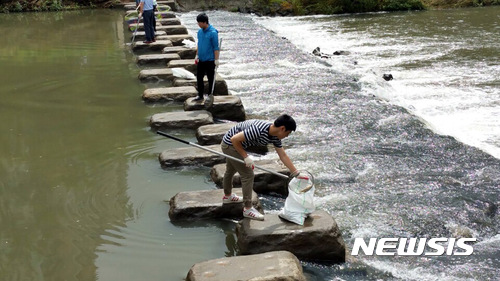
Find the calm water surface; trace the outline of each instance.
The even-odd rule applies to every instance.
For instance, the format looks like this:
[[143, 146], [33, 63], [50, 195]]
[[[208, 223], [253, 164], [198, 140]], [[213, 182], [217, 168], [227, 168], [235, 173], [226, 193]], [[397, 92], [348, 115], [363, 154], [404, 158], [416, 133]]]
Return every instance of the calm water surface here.
[[56, 13], [0, 14], [0, 31], [3, 37], [0, 51], [0, 194], [0, 280], [180, 280], [194, 263], [201, 259], [223, 256], [225, 247], [213, 246], [226, 243], [222, 227], [209, 226], [195, 230], [172, 226], [167, 219], [168, 205], [162, 202], [181, 190], [208, 189], [206, 176], [195, 169], [171, 172], [161, 170], [157, 158], [158, 153], [167, 147], [176, 146], [150, 132], [147, 121], [152, 114], [162, 111], [162, 107], [151, 107], [143, 104], [140, 97], [145, 87], [136, 79], [139, 70], [125, 44], [131, 40], [125, 36], [122, 11], [99, 10]]

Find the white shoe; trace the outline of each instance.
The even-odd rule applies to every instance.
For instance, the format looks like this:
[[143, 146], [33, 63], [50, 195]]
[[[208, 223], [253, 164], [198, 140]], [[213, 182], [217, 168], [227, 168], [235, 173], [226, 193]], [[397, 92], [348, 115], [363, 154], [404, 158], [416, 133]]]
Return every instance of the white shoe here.
[[243, 199], [235, 194], [234, 193], [229, 196], [223, 196], [223, 204], [241, 203], [243, 202]]
[[243, 213], [243, 217], [249, 218], [252, 219], [259, 220], [263, 221], [264, 219], [264, 215], [263, 215], [259, 212], [253, 207], [249, 209], [244, 208]]

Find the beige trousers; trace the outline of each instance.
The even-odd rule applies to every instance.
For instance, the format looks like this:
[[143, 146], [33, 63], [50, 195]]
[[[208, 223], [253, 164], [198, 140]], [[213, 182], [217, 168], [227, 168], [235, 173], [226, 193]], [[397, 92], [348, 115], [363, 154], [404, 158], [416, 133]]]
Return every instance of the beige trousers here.
[[[226, 170], [223, 179], [223, 187], [225, 195], [231, 194], [233, 185], [232, 184], [232, 178], [237, 171], [240, 174], [242, 186], [243, 198], [243, 203], [246, 208], [250, 208], [252, 205], [252, 195], [254, 180], [254, 173], [252, 169], [245, 166], [245, 164], [226, 158]], [[223, 153], [236, 158], [243, 160], [243, 157], [238, 153], [234, 147], [226, 144], [222, 142], [221, 147]]]

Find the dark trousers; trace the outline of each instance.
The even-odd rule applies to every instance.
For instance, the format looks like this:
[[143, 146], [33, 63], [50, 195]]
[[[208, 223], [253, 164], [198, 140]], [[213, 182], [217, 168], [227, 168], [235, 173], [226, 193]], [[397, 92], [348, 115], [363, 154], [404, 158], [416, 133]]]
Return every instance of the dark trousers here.
[[143, 13], [144, 25], [146, 37], [146, 41], [151, 41], [154, 39], [155, 35], [153, 23], [154, 23], [154, 14], [153, 10], [144, 10]]
[[211, 94], [214, 82], [215, 66], [215, 62], [213, 61], [206, 61], [202, 62], [200, 61], [197, 65], [197, 78], [198, 96], [202, 98], [203, 98], [204, 90], [204, 84], [203, 79], [205, 75], [207, 75], [208, 81], [208, 87], [209, 85], [208, 93]]
[[156, 33], [156, 20], [155, 11], [157, 10], [156, 7], [158, 6], [154, 5], [153, 8], [153, 28]]

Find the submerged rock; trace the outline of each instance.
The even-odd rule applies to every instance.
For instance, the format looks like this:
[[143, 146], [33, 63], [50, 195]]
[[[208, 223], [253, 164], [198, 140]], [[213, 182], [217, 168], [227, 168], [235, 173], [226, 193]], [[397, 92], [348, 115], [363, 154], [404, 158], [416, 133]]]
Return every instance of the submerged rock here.
[[335, 55], [350, 55], [350, 53], [351, 52], [347, 51], [339, 50], [341, 51], [336, 51], [332, 54]]
[[383, 76], [382, 76], [384, 80], [388, 81], [393, 80], [393, 78], [392, 74], [383, 74]]
[[320, 47], [316, 47], [313, 51], [312, 53], [317, 56], [321, 57], [322, 58], [330, 58], [331, 56], [327, 54], [321, 52]]

